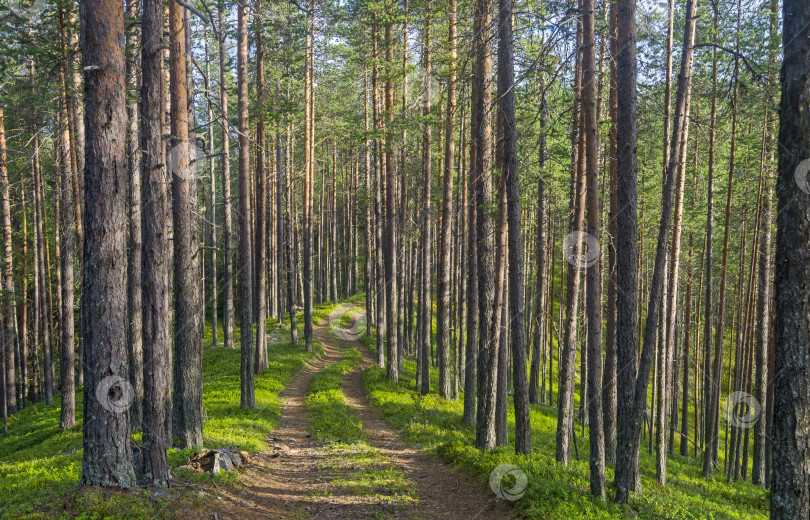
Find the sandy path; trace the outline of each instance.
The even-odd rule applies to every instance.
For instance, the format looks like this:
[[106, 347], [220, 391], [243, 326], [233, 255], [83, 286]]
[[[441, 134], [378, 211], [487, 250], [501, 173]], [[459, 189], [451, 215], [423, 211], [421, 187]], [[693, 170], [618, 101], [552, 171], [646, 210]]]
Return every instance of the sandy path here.
[[[335, 452], [311, 439], [306, 410], [306, 392], [314, 376], [325, 367], [338, 362], [347, 346], [356, 346], [363, 355], [363, 369], [373, 365], [373, 359], [369, 351], [350, 334], [339, 340], [326, 319], [315, 326], [315, 337], [325, 345], [323, 355], [304, 367], [292, 380], [281, 395], [284, 400], [279, 428], [272, 435], [271, 450], [253, 455], [249, 465], [241, 470], [241, 488], [235, 491], [224, 488], [216, 489], [214, 503], [207, 502], [201, 510], [189, 515], [197, 518], [245, 520], [262, 519], [433, 519], [456, 518], [464, 520], [509, 518], [510, 507], [495, 497], [485, 484], [472, 481], [453, 467], [444, 463], [436, 456], [415, 450], [402, 442], [397, 433], [381, 420], [370, 405], [362, 387], [362, 370], [356, 370], [343, 379], [344, 391], [348, 404], [356, 410], [363, 425], [368, 445], [380, 452], [390, 465], [405, 474], [416, 490], [415, 499], [396, 503], [383, 496], [346, 492], [346, 488], [332, 484], [335, 468], [324, 469]], [[341, 314], [349, 307], [341, 307]]]

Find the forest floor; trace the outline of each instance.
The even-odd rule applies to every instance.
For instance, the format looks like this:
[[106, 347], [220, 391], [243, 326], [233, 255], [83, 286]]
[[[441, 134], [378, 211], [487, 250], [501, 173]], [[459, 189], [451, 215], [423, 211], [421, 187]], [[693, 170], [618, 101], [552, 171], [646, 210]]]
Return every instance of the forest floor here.
[[[349, 329], [364, 316], [355, 313], [346, 323], [334, 318], [321, 320], [315, 327], [315, 337], [324, 347], [323, 354], [298, 372], [280, 396], [283, 400], [279, 427], [273, 432], [269, 450], [252, 455], [250, 463], [240, 474], [241, 487], [219, 489], [220, 499], [197, 512], [196, 519], [260, 519], [335, 518], [414, 519], [462, 518], [466, 520], [510, 518], [511, 508], [486, 486], [444, 462], [436, 456], [404, 443], [394, 429], [382, 420], [370, 403], [363, 387], [363, 371], [375, 364], [372, 354], [359, 340], [335, 330], [335, 322]], [[313, 423], [307, 408], [307, 393], [316, 376], [326, 368], [339, 363], [345, 352], [353, 346], [362, 353], [362, 362], [342, 378], [341, 384], [345, 402], [362, 425], [360, 438], [327, 440], [312, 430]], [[348, 305], [335, 308], [331, 316], [342, 316], [355, 306]]]

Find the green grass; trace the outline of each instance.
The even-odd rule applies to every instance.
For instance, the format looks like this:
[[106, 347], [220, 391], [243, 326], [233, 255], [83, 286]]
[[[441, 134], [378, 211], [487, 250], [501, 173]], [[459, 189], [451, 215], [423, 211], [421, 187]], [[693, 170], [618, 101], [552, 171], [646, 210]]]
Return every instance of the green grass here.
[[373, 497], [389, 505], [403, 505], [416, 500], [416, 486], [405, 473], [401, 470], [383, 454], [364, 442], [350, 444], [336, 443], [329, 446], [327, 455], [318, 470], [319, 477], [329, 480], [339, 493]]
[[344, 352], [341, 361], [330, 366], [315, 375], [309, 387], [306, 400], [312, 430], [315, 437], [320, 440], [358, 440], [363, 438], [362, 424], [353, 408], [346, 403], [342, 388], [342, 380], [344, 376], [360, 366], [362, 359], [360, 352], [354, 347]]
[[[59, 396], [51, 407], [41, 403], [28, 407], [9, 418], [9, 435], [0, 440], [0, 518], [29, 519], [39, 518], [128, 519], [176, 518], [180, 501], [184, 508], [200, 504], [204, 499], [184, 488], [171, 488], [167, 490], [139, 490], [116, 492], [109, 490], [80, 488], [82, 436], [80, 424], [67, 431], [59, 431]], [[313, 354], [304, 351], [300, 342], [298, 348], [286, 343], [268, 344], [269, 369], [255, 379], [257, 409], [247, 411], [239, 408], [239, 377], [240, 353], [239, 349], [205, 348], [203, 357], [204, 391], [204, 443], [207, 448], [233, 444], [247, 451], [266, 450], [266, 437], [277, 426], [280, 415], [280, 402], [278, 395], [292, 377]], [[184, 473], [181, 477], [198, 481], [213, 481], [217, 486], [232, 483], [239, 479], [236, 473], [213, 476]], [[170, 466], [174, 467], [185, 463], [195, 450], [172, 450], [168, 453]], [[82, 395], [80, 391], [77, 396], [77, 420], [82, 418]], [[210, 330], [206, 330], [205, 345], [211, 345]], [[234, 343], [239, 344], [238, 331]], [[316, 344], [316, 353], [322, 347]]]
[[[462, 421], [463, 401], [448, 401], [437, 397], [437, 373], [432, 371], [432, 394], [423, 397], [415, 391], [415, 362], [407, 359], [398, 384], [387, 381], [384, 369], [370, 368], [364, 375], [364, 385], [372, 403], [389, 423], [403, 434], [407, 440], [439, 454], [446, 460], [458, 465], [483, 481], [488, 480], [490, 472], [500, 463], [511, 463], [521, 468], [528, 475], [528, 487], [524, 496], [513, 504], [521, 518], [546, 520], [552, 518], [600, 519], [631, 518], [658, 519], [765, 519], [768, 514], [766, 491], [747, 482], [726, 483], [722, 471], [716, 480], [708, 481], [701, 477], [701, 468], [696, 460], [675, 455], [670, 457], [668, 465], [668, 485], [662, 488], [655, 483], [655, 459], [642, 450], [642, 472], [643, 494], [633, 497], [626, 508], [589, 496], [588, 444], [578, 429], [580, 461], [572, 460], [568, 467], [557, 464], [555, 458], [556, 409], [532, 405], [531, 414], [533, 454], [529, 457], [516, 456], [512, 448], [499, 448], [485, 454], [474, 448], [474, 431]], [[510, 399], [510, 439], [514, 439], [514, 415]], [[613, 468], [607, 468], [607, 482], [613, 481]], [[373, 348], [373, 337], [365, 341]]]

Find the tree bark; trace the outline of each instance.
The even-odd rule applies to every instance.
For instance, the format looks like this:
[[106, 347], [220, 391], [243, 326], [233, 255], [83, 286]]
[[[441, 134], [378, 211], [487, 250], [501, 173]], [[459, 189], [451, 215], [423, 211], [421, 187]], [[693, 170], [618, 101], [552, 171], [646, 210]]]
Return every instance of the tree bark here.
[[220, 103], [221, 117], [220, 124], [221, 128], [223, 204], [224, 215], [223, 220], [224, 261], [223, 286], [223, 332], [225, 348], [234, 348], [234, 338], [235, 318], [233, 284], [233, 226], [231, 204], [230, 143], [230, 132], [228, 116], [228, 96], [226, 80], [226, 62], [227, 56], [225, 46], [226, 33], [224, 29], [225, 19], [225, 0], [220, 0], [218, 9], [219, 70]]
[[473, 107], [475, 122], [472, 126], [472, 138], [475, 142], [474, 185], [476, 212], [477, 275], [479, 340], [476, 428], [475, 447], [484, 450], [491, 450], [495, 445], [495, 405], [498, 364], [498, 342], [493, 333], [494, 311], [492, 304], [495, 293], [495, 275], [492, 218], [488, 208], [492, 203], [492, 141], [491, 118], [491, 61], [489, 43], [491, 36], [491, 0], [476, 0], [474, 10], [474, 69], [473, 80], [476, 85]]
[[517, 123], [515, 103], [513, 28], [512, 29], [513, 9], [511, 0], [499, 0], [499, 45], [498, 68], [498, 92], [501, 97], [501, 106], [504, 124], [503, 133], [503, 173], [506, 182], [507, 202], [509, 274], [509, 341], [512, 353], [515, 417], [515, 451], [519, 454], [531, 454], [531, 433], [529, 399], [527, 375], [527, 345], [526, 330], [523, 261], [523, 242], [521, 224], [520, 183], [518, 174], [517, 133]]
[[[61, 300], [59, 324], [60, 336], [60, 370], [61, 392], [60, 428], [64, 430], [75, 426], [75, 380], [74, 357], [74, 278], [73, 274], [74, 262], [74, 207], [72, 183], [72, 168], [70, 140], [68, 102], [67, 51], [67, 36], [65, 30], [65, 10], [59, 8], [60, 36], [62, 62], [60, 68], [61, 95], [59, 109], [61, 163], [60, 174], [60, 195], [61, 201], [60, 224]], [[11, 298], [10, 309], [6, 322], [11, 322], [13, 314], [13, 282], [7, 275], [6, 284], [7, 297]], [[10, 236], [6, 242], [6, 268], [11, 269], [11, 243]], [[0, 132], [0, 163], [5, 164], [5, 137]], [[0, 175], [7, 175], [3, 166], [0, 170]], [[0, 111], [0, 124], [2, 124], [2, 115]], [[4, 220], [7, 214], [4, 206]], [[8, 200], [6, 192], [4, 203]], [[7, 348], [13, 343], [9, 341]], [[8, 336], [12, 341], [14, 336]]]
[[[586, 300], [587, 322], [587, 389], [590, 453], [589, 461], [590, 471], [590, 487], [592, 495], [604, 498], [606, 494], [605, 485], [605, 475], [604, 434], [602, 422], [602, 280], [602, 261], [598, 256], [593, 263], [588, 263], [586, 273], [587, 281]], [[597, 124], [597, 113], [595, 95], [595, 21], [593, 0], [583, 0], [583, 86], [582, 90], [583, 134], [585, 141], [586, 196], [587, 216], [587, 234], [594, 238], [598, 237], [601, 232], [599, 193], [598, 179], [599, 175], [599, 138]]]
[[264, 27], [263, 4], [262, 0], [258, 0], [255, 7], [256, 11], [256, 62], [257, 100], [259, 115], [256, 128], [256, 141], [258, 145], [256, 149], [256, 191], [257, 207], [254, 212], [255, 226], [255, 266], [257, 293], [255, 297], [256, 327], [256, 349], [255, 370], [257, 374], [261, 374], [263, 369], [268, 367], [266, 326], [267, 316], [267, 257], [265, 244], [267, 240], [268, 231], [267, 212], [268, 201], [267, 186], [267, 178], [265, 170], [265, 151], [261, 148], [265, 146], [265, 119], [264, 40], [263, 35]]
[[[807, 298], [810, 240], [806, 215], [810, 210], [810, 196], [807, 192], [807, 158], [810, 151], [810, 124], [805, 116], [810, 107], [806, 92], [806, 79], [810, 63], [810, 4], [802, 1], [786, 0], [783, 4], [783, 27], [784, 57], [781, 78], [781, 89], [777, 193], [778, 197], [775, 284], [775, 362], [773, 376], [774, 408], [772, 433], [773, 439], [773, 467], [771, 503], [771, 518], [777, 520], [810, 517], [810, 442], [808, 435], [807, 419], [810, 414], [810, 374], [806, 362], [810, 354], [810, 302]], [[797, 189], [796, 180], [803, 180], [804, 189]]]
[[240, 367], [240, 408], [245, 409], [255, 409], [254, 365], [255, 347], [252, 329], [253, 319], [253, 285], [251, 220], [249, 141], [248, 100], [248, 77], [247, 64], [248, 54], [246, 6], [240, 4], [238, 8], [238, 119], [239, 141], [239, 204], [238, 217], [239, 239], [239, 265], [241, 358]]
[[143, 157], [141, 163], [142, 177], [140, 202], [142, 206], [142, 282], [143, 353], [145, 362], [142, 369], [144, 387], [142, 460], [143, 464], [143, 480], [148, 486], [166, 486], [169, 476], [166, 453], [170, 440], [166, 435], [166, 427], [169, 411], [166, 404], [170, 394], [171, 360], [171, 316], [169, 286], [170, 250], [168, 231], [168, 188], [169, 178], [166, 166], [165, 144], [162, 136], [165, 116], [162, 77], [163, 2], [159, 0], [142, 0], [143, 12], [141, 27], [142, 31], [141, 127], [140, 140]]
[[453, 195], [453, 177], [455, 165], [455, 134], [456, 90], [457, 24], [457, 0], [450, 0], [448, 17], [448, 41], [450, 48], [449, 72], [447, 90], [447, 106], [445, 126], [445, 144], [442, 199], [441, 204], [441, 226], [438, 251], [439, 259], [439, 268], [437, 286], [438, 297], [437, 304], [437, 351], [439, 355], [439, 374], [440, 378], [439, 389], [440, 396], [447, 399], [452, 397], [451, 378], [451, 298], [451, 234]]
[[82, 486], [98, 485], [131, 488], [136, 485], [129, 439], [127, 372], [128, 358], [126, 345], [127, 303], [119, 296], [126, 293], [126, 271], [120, 268], [126, 264], [126, 160], [123, 140], [126, 134], [124, 7], [122, 0], [104, 0], [93, 2], [83, 0], [80, 4], [83, 64], [97, 67], [85, 73], [86, 125], [85, 171], [85, 258], [93, 260], [84, 263], [83, 295], [85, 316], [82, 323], [86, 352], [84, 368], [85, 377], [82, 469]]
[[[617, 337], [617, 373], [633, 382], [637, 373], [638, 329], [638, 228], [637, 157], [636, 153], [637, 137], [637, 100], [636, 81], [637, 77], [636, 46], [635, 0], [617, 0], [617, 45], [618, 52], [615, 56], [617, 75], [617, 211], [616, 215], [617, 229], [616, 241], [617, 301], [616, 333]], [[617, 395], [617, 445], [615, 476], [616, 503], [627, 503], [631, 491], [635, 489], [637, 469], [635, 465], [634, 448], [641, 426], [635, 419], [633, 384], [625, 384]]]

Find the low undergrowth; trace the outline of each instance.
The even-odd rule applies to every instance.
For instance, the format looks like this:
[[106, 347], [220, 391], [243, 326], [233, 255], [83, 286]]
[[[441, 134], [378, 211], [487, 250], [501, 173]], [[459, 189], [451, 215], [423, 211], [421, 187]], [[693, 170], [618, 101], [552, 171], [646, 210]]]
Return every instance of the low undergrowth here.
[[[619, 506], [610, 502], [614, 490], [608, 489], [608, 502], [590, 496], [587, 437], [578, 429], [579, 461], [574, 456], [567, 467], [555, 462], [556, 409], [533, 405], [531, 411], [532, 440], [533, 452], [530, 457], [516, 456], [512, 447], [502, 447], [489, 452], [482, 452], [474, 448], [474, 430], [463, 421], [463, 396], [458, 400], [444, 400], [437, 396], [437, 378], [434, 370], [432, 376], [432, 394], [424, 396], [415, 391], [415, 362], [407, 359], [399, 383], [388, 382], [384, 369], [372, 368], [364, 373], [364, 386], [372, 403], [386, 420], [408, 440], [440, 455], [447, 461], [457, 465], [483, 481], [488, 480], [492, 470], [501, 463], [514, 464], [526, 473], [529, 482], [524, 496], [513, 503], [519, 518], [548, 520], [552, 518], [603, 519], [637, 518], [650, 519], [764, 519], [768, 517], [767, 495], [764, 490], [747, 482], [726, 483], [722, 476], [710, 482], [702, 478], [700, 465], [695, 459], [672, 455], [668, 463], [668, 485], [659, 487], [655, 481], [655, 459], [642, 450], [642, 470], [643, 494], [632, 497], [629, 506]], [[514, 439], [514, 415], [510, 398], [509, 428], [510, 439]], [[613, 479], [613, 470], [609, 466], [606, 479], [610, 485]], [[371, 336], [365, 340], [373, 351], [374, 342]]]
[[[198, 487], [172, 487], [161, 490], [138, 489], [123, 491], [80, 487], [82, 448], [81, 424], [65, 432], [59, 429], [59, 396], [50, 407], [40, 403], [25, 408], [9, 418], [9, 434], [0, 440], [0, 518], [29, 519], [79, 518], [85, 520], [176, 518], [181, 517], [177, 511], [203, 505], [205, 501], [213, 499], [213, 495]], [[277, 426], [280, 416], [280, 402], [278, 395], [292, 377], [314, 354], [304, 351], [302, 341], [297, 348], [288, 343], [272, 343], [268, 345], [269, 368], [255, 378], [256, 410], [242, 410], [239, 406], [239, 383], [240, 349], [211, 348], [210, 330], [207, 330], [203, 362], [204, 445], [210, 449], [232, 444], [249, 451], [265, 450], [267, 435]], [[179, 479], [226, 485], [238, 480], [238, 474], [204, 475], [183, 472]], [[171, 449], [168, 453], [171, 468], [185, 464], [195, 451]], [[82, 415], [82, 392], [77, 394], [77, 419], [80, 423]], [[322, 347], [316, 343], [314, 351], [319, 352]], [[133, 436], [138, 441], [141, 434], [136, 432]], [[238, 330], [234, 343], [239, 344]]]

